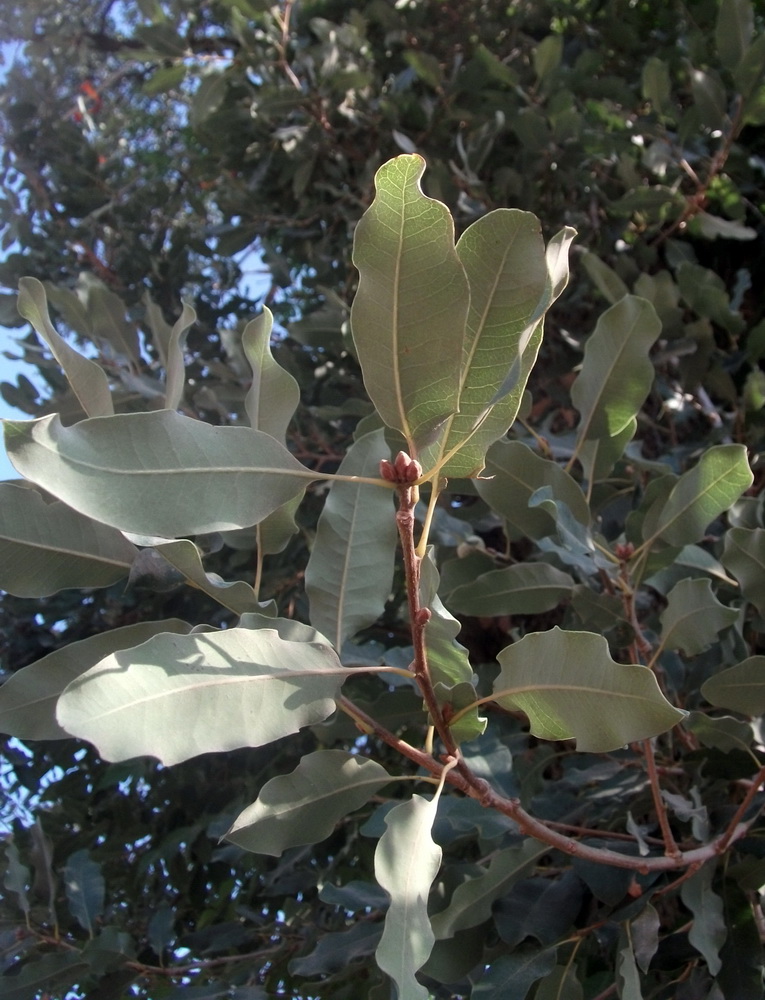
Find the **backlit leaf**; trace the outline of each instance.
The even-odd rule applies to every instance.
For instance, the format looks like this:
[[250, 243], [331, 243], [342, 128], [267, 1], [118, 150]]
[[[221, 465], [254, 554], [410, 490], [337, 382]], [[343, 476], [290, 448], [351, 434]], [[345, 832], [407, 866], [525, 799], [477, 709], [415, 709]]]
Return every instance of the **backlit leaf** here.
[[[233, 628], [219, 633], [156, 636], [136, 648], [116, 651], [71, 683], [58, 701], [57, 720], [68, 732], [95, 744], [104, 759], [115, 761], [142, 755], [153, 755], [167, 765], [207, 752], [261, 746], [328, 718], [334, 709], [339, 688], [348, 673], [326, 643], [284, 641], [275, 630]], [[168, 719], [180, 720], [169, 726]]]
[[0, 731], [24, 740], [44, 739], [49, 740], [70, 738], [70, 734], [56, 721], [56, 705], [59, 697], [68, 684], [113, 652], [135, 646], [162, 632], [185, 634], [191, 631], [192, 626], [180, 620], [171, 618], [163, 621], [144, 622], [110, 630], [64, 646], [12, 674], [0, 688]]
[[16, 470], [82, 513], [128, 532], [171, 537], [244, 527], [255, 524], [299, 493], [316, 476], [294, 459], [284, 446], [268, 435], [242, 427], [213, 426], [166, 409], [158, 412], [134, 413], [83, 421], [72, 427], [64, 427], [55, 415], [27, 422], [5, 421], [6, 447]]
[[668, 649], [680, 649], [688, 656], [697, 655], [717, 640], [718, 633], [738, 619], [738, 612], [721, 604], [713, 594], [709, 579], [685, 579], [677, 583], [667, 596], [668, 605], [660, 617], [662, 625], [662, 646]]
[[415, 975], [430, 955], [435, 939], [427, 912], [428, 895], [441, 863], [442, 851], [432, 840], [431, 831], [436, 814], [437, 798], [427, 800], [416, 794], [411, 799], [392, 808], [385, 818], [386, 830], [379, 841], [375, 853], [374, 865], [377, 881], [389, 894], [391, 901], [386, 917], [383, 935], [376, 952], [378, 966], [393, 979], [398, 991], [398, 1000], [428, 1000], [429, 991], [416, 980]]
[[257, 800], [239, 815], [225, 836], [228, 840], [249, 851], [277, 856], [290, 847], [316, 843], [328, 837], [342, 818], [362, 805], [391, 779], [384, 768], [372, 760], [340, 750], [322, 750], [304, 756], [293, 772], [270, 779], [262, 788]]
[[653, 673], [643, 666], [616, 663], [609, 654], [606, 639], [593, 633], [564, 631], [556, 627], [547, 632], [527, 634], [523, 639], [502, 650], [498, 656], [502, 669], [494, 684], [494, 698], [506, 709], [523, 711], [529, 718], [532, 733], [541, 739], [558, 740], [576, 738], [578, 751], [606, 752], [665, 731], [681, 720], [684, 714], [671, 706], [661, 693]]
[[9, 484], [0, 484], [0, 588], [19, 597], [46, 597], [63, 589], [106, 587], [127, 576], [138, 550], [118, 531], [80, 514], [61, 502], [47, 503], [35, 489]]
[[18, 306], [19, 313], [31, 323], [50, 349], [54, 357], [63, 370], [85, 413], [90, 417], [107, 416], [114, 412], [108, 379], [104, 371], [98, 363], [85, 357], [71, 347], [56, 331], [50, 319], [45, 288], [37, 278], [26, 277], [20, 280]]
[[[392, 588], [397, 533], [393, 491], [367, 484], [336, 481], [331, 484], [319, 521], [313, 548], [306, 568], [305, 579], [312, 624], [331, 640], [336, 649], [340, 650], [344, 641], [375, 621], [381, 613]], [[363, 436], [350, 447], [338, 470], [341, 474], [368, 477], [378, 474], [381, 459], [389, 457], [390, 451], [381, 430]]]
[[376, 198], [356, 227], [353, 259], [361, 277], [351, 314], [354, 341], [367, 390], [385, 424], [402, 433], [413, 456], [433, 441], [446, 418], [457, 411], [464, 331], [469, 301], [468, 280], [454, 248], [454, 221], [444, 205], [423, 195], [419, 184], [426, 164], [418, 154], [401, 155], [382, 166], [376, 176]]

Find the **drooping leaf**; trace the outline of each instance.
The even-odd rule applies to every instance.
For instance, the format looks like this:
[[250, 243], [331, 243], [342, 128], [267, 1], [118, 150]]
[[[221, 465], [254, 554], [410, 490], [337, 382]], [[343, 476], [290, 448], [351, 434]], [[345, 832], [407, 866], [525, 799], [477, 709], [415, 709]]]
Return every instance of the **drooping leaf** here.
[[[261, 746], [323, 720], [333, 712], [339, 688], [348, 673], [326, 643], [289, 641], [281, 638], [276, 630], [235, 628], [223, 632], [182, 636], [161, 634], [132, 649], [120, 650], [106, 657], [67, 686], [58, 703], [57, 720], [70, 733], [95, 744], [104, 759], [115, 761], [142, 755], [155, 756], [167, 766], [202, 753], [248, 746]], [[169, 726], [170, 718], [184, 721]]]
[[[375, 621], [381, 614], [392, 587], [397, 529], [396, 528], [393, 491], [367, 484], [336, 481], [330, 487], [318, 525], [314, 545], [306, 569], [305, 577], [312, 624], [331, 640], [337, 650], [341, 650], [344, 641]], [[363, 436], [350, 447], [338, 470], [340, 474], [367, 477], [377, 474], [381, 460], [390, 454], [383, 431], [379, 430]]]
[[264, 306], [262, 314], [248, 323], [242, 335], [242, 346], [252, 369], [252, 383], [245, 399], [245, 406], [252, 428], [267, 433], [281, 442], [285, 437], [290, 422], [300, 401], [300, 391], [296, 380], [276, 362], [270, 348], [270, 338], [273, 325], [273, 314]]
[[643, 1000], [640, 982], [640, 977], [635, 959], [629, 925], [622, 927], [617, 948], [616, 965], [617, 982], [619, 989], [618, 993], [620, 1000]]
[[166, 352], [165, 399], [164, 404], [166, 409], [175, 410], [180, 406], [183, 396], [185, 377], [184, 346], [187, 333], [189, 329], [196, 321], [196, 312], [188, 303], [183, 302], [182, 312], [170, 331], [166, 344]]
[[[513, 209], [498, 209], [469, 226], [457, 244], [457, 253], [465, 269], [470, 287], [470, 305], [465, 332], [458, 412], [449, 418], [437, 453], [428, 452], [428, 465], [444, 463], [440, 469], [442, 476], [469, 477], [482, 471], [487, 447], [505, 432], [517, 415], [524, 389], [541, 341], [544, 314], [565, 285], [563, 279], [553, 283], [549, 276], [539, 221], [533, 214]], [[516, 371], [516, 382], [500, 393], [510, 370]], [[564, 259], [574, 231], [568, 231], [555, 238], [559, 242], [566, 237]]]
[[748, 464], [745, 446], [736, 444], [714, 446], [703, 453], [696, 466], [684, 473], [673, 487], [666, 500], [660, 498], [646, 514], [643, 526], [643, 537], [649, 545], [659, 538], [673, 546], [685, 546], [699, 541], [712, 521], [731, 506], [753, 482], [753, 476]]
[[69, 738], [71, 734], [61, 727], [56, 719], [56, 705], [59, 697], [68, 684], [113, 652], [135, 646], [160, 633], [188, 634], [192, 626], [178, 619], [172, 619], [144, 622], [107, 631], [67, 645], [14, 673], [0, 688], [0, 731], [24, 740], [49, 740]]
[[7, 861], [7, 865], [3, 883], [5, 889], [17, 896], [18, 905], [28, 920], [30, 911], [30, 904], [28, 894], [28, 888], [31, 883], [30, 869], [21, 862], [17, 847], [11, 835], [7, 841], [5, 847], [5, 853]]
[[659, 915], [653, 906], [649, 902], [638, 916], [631, 921], [630, 928], [630, 933], [634, 957], [641, 971], [646, 974], [659, 945], [659, 932], [661, 923]]
[[414, 457], [435, 438], [444, 420], [457, 411], [463, 340], [469, 300], [467, 277], [455, 251], [453, 219], [444, 205], [423, 195], [419, 184], [426, 162], [417, 154], [399, 156], [382, 166], [376, 176], [376, 197], [356, 228], [353, 259], [361, 277], [351, 313], [353, 336], [367, 391], [386, 424], [402, 433]]
[[206, 572], [202, 563], [200, 551], [194, 543], [187, 539], [179, 539], [155, 546], [155, 550], [184, 576], [190, 584], [206, 593], [221, 604], [239, 615], [247, 613], [258, 613], [262, 610], [252, 586], [244, 581], [225, 582], [216, 574]]
[[157, 412], [134, 413], [83, 421], [72, 427], [64, 427], [55, 415], [27, 422], [5, 421], [6, 447], [13, 464], [22, 475], [43, 487], [79, 512], [120, 529], [140, 534], [171, 537], [244, 527], [257, 523], [301, 491], [316, 476], [295, 460], [285, 447], [268, 435], [242, 427], [216, 427], [165, 409]]
[[697, 655], [717, 640], [718, 634], [737, 620], [738, 612], [721, 604], [713, 594], [709, 579], [685, 579], [677, 583], [667, 596], [667, 606], [660, 616], [662, 627], [662, 645], [667, 649], [680, 649], [688, 656]]
[[617, 663], [609, 656], [607, 640], [593, 633], [564, 631], [556, 627], [547, 632], [528, 634], [518, 642], [502, 650], [498, 656], [502, 669], [494, 684], [494, 697], [504, 708], [523, 711], [529, 718], [532, 733], [539, 738], [557, 740], [576, 738], [578, 751], [606, 752], [665, 731], [684, 718], [684, 713], [672, 707], [662, 694], [651, 671], [641, 666]]
[[127, 576], [138, 550], [118, 531], [80, 514], [61, 502], [47, 503], [36, 490], [11, 484], [0, 484], [0, 588], [19, 597], [46, 597], [63, 589], [106, 587]]
[[290, 847], [316, 843], [326, 838], [343, 817], [361, 806], [391, 779], [385, 769], [374, 761], [340, 750], [322, 750], [304, 756], [293, 772], [270, 779], [262, 788], [257, 800], [239, 815], [225, 836], [228, 840], [249, 851], [277, 856]]
[[458, 931], [481, 923], [490, 917], [493, 903], [508, 891], [513, 884], [533, 869], [539, 859], [547, 852], [548, 848], [529, 837], [521, 845], [507, 848], [494, 855], [484, 873], [457, 886], [447, 907], [432, 917], [432, 928], [437, 939], [450, 938]]
[[724, 998], [733, 997], [737, 1000], [760, 1000], [762, 993], [762, 942], [754, 914], [751, 896], [745, 893], [730, 879], [726, 879], [722, 884], [723, 915], [724, 925], [727, 930], [727, 937], [720, 953], [721, 965], [716, 979]]
[[556, 955], [556, 948], [541, 948], [537, 946], [528, 946], [517, 950], [509, 955], [502, 955], [491, 964], [471, 993], [471, 1000], [525, 1000], [533, 983], [550, 974], [555, 965]]
[[708, 863], [683, 883], [681, 889], [681, 897], [683, 902], [695, 916], [688, 934], [689, 941], [704, 957], [712, 975], [716, 975], [721, 969], [720, 950], [726, 941], [727, 933], [724, 917], [722, 900], [712, 887], [715, 870], [715, 865]]
[[83, 356], [73, 348], [60, 336], [51, 322], [45, 289], [41, 282], [35, 278], [27, 277], [20, 280], [18, 306], [19, 313], [29, 321], [50, 349], [54, 357], [63, 370], [82, 408], [89, 417], [108, 416], [114, 412], [108, 379], [105, 372], [97, 362]]
[[478, 493], [499, 515], [505, 518], [512, 531], [512, 537], [526, 536], [535, 540], [557, 531], [554, 517], [544, 509], [531, 509], [528, 505], [532, 496], [543, 486], [550, 486], [552, 498], [564, 501], [575, 518], [581, 525], [590, 525], [590, 512], [586, 499], [577, 483], [554, 461], [538, 456], [522, 443], [514, 441], [500, 441], [491, 447], [487, 455], [485, 478], [476, 482]]
[[490, 616], [510, 614], [536, 614], [552, 609], [565, 597], [571, 594], [575, 581], [567, 574], [546, 563], [523, 563], [485, 573], [470, 583], [457, 588], [449, 594], [449, 604], [457, 613], [469, 615]]
[[701, 693], [711, 704], [750, 716], [765, 714], [765, 655], [755, 655], [717, 674], [705, 681], [701, 688]]
[[105, 899], [105, 884], [100, 865], [92, 860], [88, 851], [83, 849], [77, 851], [68, 858], [64, 870], [64, 882], [70, 911], [83, 929], [93, 938], [95, 926], [103, 911]]
[[435, 939], [427, 912], [428, 895], [441, 863], [442, 851], [432, 840], [431, 832], [437, 809], [437, 799], [427, 800], [415, 794], [410, 800], [394, 806], [385, 818], [386, 830], [378, 842], [374, 862], [376, 880], [389, 894], [391, 901], [386, 917], [383, 935], [376, 952], [378, 966], [393, 979], [398, 991], [398, 1000], [427, 1000], [430, 992], [416, 980], [415, 975], [430, 955]]
[[754, 30], [754, 15], [751, 0], [720, 0], [715, 36], [718, 55], [723, 66], [730, 71], [734, 71], [745, 55], [751, 43]]
[[737, 579], [747, 600], [755, 606], [760, 614], [765, 616], [765, 588], [762, 583], [765, 578], [765, 529], [761, 528], [750, 529], [741, 527], [732, 527], [726, 532], [721, 560], [723, 564]]
[[571, 390], [572, 402], [581, 415], [577, 433], [577, 452], [585, 441], [619, 438], [625, 447], [628, 442], [623, 439], [625, 429], [634, 427], [635, 417], [645, 401], [653, 380], [654, 369], [648, 355], [661, 330], [661, 323], [651, 303], [634, 295], [624, 295], [599, 318], [595, 331], [587, 341], [582, 369]]
[[628, 287], [615, 271], [593, 252], [587, 251], [581, 257], [582, 265], [595, 286], [609, 303], [613, 305], [630, 293]]

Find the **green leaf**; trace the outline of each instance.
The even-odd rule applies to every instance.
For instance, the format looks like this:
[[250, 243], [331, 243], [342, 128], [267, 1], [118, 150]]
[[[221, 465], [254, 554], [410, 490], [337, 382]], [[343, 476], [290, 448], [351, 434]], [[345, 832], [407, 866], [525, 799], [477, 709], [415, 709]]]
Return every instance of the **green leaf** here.
[[[427, 465], [439, 465], [442, 476], [471, 477], [483, 469], [487, 447], [504, 434], [516, 418], [526, 383], [541, 343], [544, 314], [565, 286], [568, 277], [567, 260], [573, 229], [555, 237], [556, 251], [549, 262], [546, 258], [539, 221], [532, 213], [499, 208], [471, 224], [457, 243], [457, 253], [467, 273], [470, 290], [470, 305], [464, 339], [458, 412], [448, 419], [438, 454], [428, 451]], [[562, 267], [566, 274], [548, 274], [548, 267]], [[514, 373], [513, 385], [505, 385], [510, 371]], [[564, 249], [556, 247], [563, 239]]]
[[122, 299], [109, 289], [98, 279], [88, 272], [80, 274], [78, 286], [78, 297], [82, 300], [93, 338], [103, 350], [105, 344], [124, 362], [137, 365], [140, 361], [140, 351], [138, 333], [135, 324], [126, 319], [127, 308]]
[[629, 925], [625, 925], [620, 934], [616, 959], [616, 971], [618, 987], [618, 995], [621, 1000], [643, 1000], [640, 984], [640, 978], [634, 955]]
[[681, 897], [684, 904], [690, 909], [694, 916], [688, 935], [690, 943], [705, 959], [711, 975], [717, 975], [721, 968], [720, 951], [726, 940], [727, 936], [722, 900], [711, 887], [715, 872], [715, 864], [708, 863], [683, 883], [681, 889]]
[[563, 501], [580, 524], [590, 525], [590, 512], [587, 502], [578, 484], [554, 461], [539, 457], [521, 442], [501, 441], [491, 447], [487, 455], [486, 478], [475, 482], [478, 493], [508, 524], [513, 538], [525, 536], [536, 540], [557, 531], [554, 517], [543, 508], [529, 508], [529, 501], [540, 488], [550, 485], [552, 498]]
[[378, 843], [374, 860], [375, 874], [379, 884], [390, 895], [391, 903], [386, 915], [383, 935], [376, 952], [377, 965], [397, 984], [398, 1000], [428, 1000], [429, 991], [416, 981], [415, 975], [430, 955], [435, 940], [427, 910], [428, 895], [441, 863], [442, 851], [432, 840], [431, 832], [437, 809], [437, 797], [429, 801], [415, 794], [409, 801], [394, 806], [385, 818], [386, 830]]
[[753, 742], [754, 737], [751, 724], [729, 716], [711, 717], [700, 712], [692, 712], [683, 724], [685, 728], [692, 732], [703, 746], [718, 749], [725, 753], [737, 750], [746, 752]]
[[469, 303], [468, 282], [454, 246], [454, 222], [445, 206], [421, 193], [420, 182], [426, 162], [416, 154], [399, 156], [382, 166], [376, 176], [376, 198], [356, 227], [353, 259], [361, 277], [351, 313], [353, 337], [368, 393], [385, 423], [403, 434], [413, 458], [435, 439], [443, 422], [457, 411], [465, 324]]
[[81, 958], [79, 949], [72, 951], [45, 954], [26, 963], [18, 974], [11, 976], [7, 975], [1, 976], [3, 1000], [30, 1000], [30, 998], [52, 993], [61, 996], [67, 996], [68, 988], [89, 973], [89, 965]]
[[715, 35], [716, 46], [720, 61], [724, 68], [733, 71], [742, 60], [750, 45], [754, 31], [754, 18], [751, 0], [720, 0]]
[[9, 484], [0, 484], [0, 588], [19, 597], [46, 597], [63, 589], [106, 587], [127, 576], [138, 550], [120, 532], [80, 514], [61, 502], [47, 503], [35, 489]]
[[270, 349], [270, 338], [273, 325], [273, 315], [265, 306], [261, 315], [247, 324], [242, 335], [242, 346], [252, 369], [252, 383], [245, 400], [245, 406], [252, 428], [267, 433], [281, 442], [285, 439], [288, 427], [300, 400], [300, 391], [296, 380], [275, 361]]
[[543, 80], [557, 69], [560, 64], [563, 53], [563, 36], [559, 34], [552, 34], [545, 37], [534, 49], [532, 58], [535, 72], [539, 82]]
[[571, 594], [575, 581], [567, 574], [546, 563], [523, 563], [485, 573], [470, 583], [457, 588], [449, 594], [448, 602], [452, 609], [459, 614], [483, 616], [496, 616], [510, 614], [536, 614], [550, 610], [558, 605], [562, 599]]
[[200, 551], [194, 543], [185, 538], [156, 545], [154, 550], [182, 574], [189, 584], [206, 593], [224, 607], [228, 608], [238, 615], [249, 613], [258, 613], [262, 610], [252, 586], [244, 581], [225, 582], [217, 574], [205, 572]]
[[649, 902], [640, 913], [630, 922], [630, 933], [634, 956], [638, 966], [643, 973], [647, 973], [651, 962], [659, 946], [660, 917], [654, 907]]
[[88, 850], [77, 851], [68, 858], [64, 871], [64, 883], [71, 913], [82, 927], [93, 937], [95, 926], [103, 911], [105, 898], [105, 884], [100, 865], [91, 860]]
[[176, 410], [181, 404], [184, 389], [185, 375], [184, 347], [186, 336], [190, 327], [195, 323], [197, 318], [195, 310], [188, 303], [184, 302], [181, 314], [170, 331], [166, 344], [165, 367], [166, 371], [165, 408], [171, 410]]
[[735, 622], [738, 617], [738, 612], [721, 604], [712, 593], [710, 580], [706, 579], [685, 579], [677, 583], [667, 596], [668, 605], [660, 617], [662, 625], [661, 645], [667, 649], [680, 649], [688, 656], [694, 656], [702, 652], [717, 640], [718, 633]]
[[[70, 684], [59, 699], [57, 719], [67, 731], [96, 745], [102, 758], [115, 761], [148, 754], [169, 765], [206, 752], [261, 746], [326, 719], [333, 712], [340, 686], [348, 673], [326, 642], [293, 642], [281, 638], [276, 630], [235, 628], [218, 633], [156, 636], [139, 646], [109, 655]], [[184, 725], [168, 725], [168, 719], [184, 719]]]
[[[331, 484], [318, 524], [315, 541], [306, 569], [305, 580], [312, 624], [331, 640], [336, 649], [340, 650], [345, 640], [376, 621], [381, 614], [392, 587], [397, 533], [393, 491], [365, 484], [336, 481]], [[340, 474], [370, 477], [378, 473], [380, 462], [391, 455], [383, 431], [379, 430], [363, 436], [350, 447], [338, 470]]]
[[132, 533], [171, 537], [244, 527], [257, 523], [300, 492], [316, 476], [296, 461], [284, 446], [266, 434], [241, 427], [215, 427], [168, 410], [134, 413], [83, 421], [72, 427], [64, 427], [55, 415], [35, 421], [5, 421], [6, 451], [19, 472], [85, 515]]
[[30, 869], [21, 862], [18, 850], [12, 835], [6, 840], [5, 851], [7, 863], [3, 884], [6, 889], [17, 897], [18, 904], [28, 921], [30, 910], [30, 905], [27, 891], [31, 883]]
[[577, 432], [577, 452], [584, 441], [618, 437], [630, 426], [634, 429], [634, 419], [648, 395], [653, 381], [654, 369], [648, 355], [661, 330], [661, 323], [653, 307], [647, 300], [631, 295], [626, 295], [599, 317], [596, 328], [586, 344], [582, 369], [571, 390], [571, 399], [581, 416]]
[[727, 938], [720, 954], [721, 966], [717, 978], [717, 984], [724, 997], [736, 1000], [762, 1000], [762, 943], [757, 922], [754, 915], [751, 895], [743, 892], [727, 878], [722, 887], [725, 926], [727, 930]]
[[613, 305], [629, 294], [629, 289], [616, 272], [591, 251], [587, 251], [580, 257], [585, 270], [595, 286], [607, 301]]
[[108, 379], [103, 369], [94, 361], [85, 357], [71, 347], [58, 333], [51, 322], [45, 289], [41, 282], [35, 278], [22, 278], [19, 283], [18, 309], [21, 315], [31, 323], [50, 349], [54, 357], [63, 370], [82, 408], [89, 417], [108, 416], [114, 412]]
[[66, 645], [16, 672], [0, 688], [0, 731], [23, 740], [49, 740], [70, 738], [70, 734], [57, 723], [56, 708], [59, 697], [68, 684], [113, 652], [135, 646], [160, 633], [188, 634], [193, 626], [177, 619], [171, 618], [163, 621], [144, 622], [115, 629]]
[[355, 960], [373, 954], [383, 930], [379, 922], [359, 922], [344, 930], [336, 932], [326, 932], [318, 938], [315, 948], [308, 954], [293, 960], [289, 964], [290, 972], [300, 976], [309, 977], [326, 976], [346, 969]]
[[706, 128], [714, 130], [726, 128], [726, 90], [718, 75], [712, 71], [707, 72], [699, 69], [692, 69], [690, 73], [691, 90], [693, 95], [694, 105], [701, 123]]
[[765, 529], [761, 528], [750, 529], [734, 527], [729, 529], [725, 534], [723, 552], [721, 560], [726, 569], [730, 571], [739, 583], [745, 599], [755, 606], [760, 615], [765, 616], [765, 585]]
[[550, 974], [540, 982], [534, 995], [535, 1000], [583, 1000], [584, 995], [582, 987], [576, 976], [576, 972], [568, 965], [556, 965]]
[[491, 964], [471, 993], [471, 1000], [525, 1000], [533, 983], [550, 974], [555, 965], [556, 949], [528, 946], [518, 949], [510, 955], [502, 955]]
[[706, 680], [701, 688], [702, 695], [713, 705], [739, 712], [748, 716], [756, 716], [765, 714], [765, 655], [754, 655]]
[[657, 114], [665, 114], [669, 111], [671, 92], [671, 83], [668, 66], [665, 62], [656, 56], [652, 56], [645, 63], [642, 73], [642, 93], [645, 100], [650, 102]]
[[665, 500], [660, 498], [655, 506], [647, 512], [643, 526], [643, 536], [649, 546], [658, 539], [675, 546], [685, 546], [699, 541], [712, 521], [731, 506], [752, 484], [753, 476], [748, 464], [746, 449], [744, 445], [722, 445], [712, 447], [703, 453], [697, 465], [682, 475]]
[[328, 837], [342, 818], [364, 804], [391, 779], [385, 769], [374, 761], [340, 750], [322, 750], [304, 756], [293, 772], [270, 779], [262, 788], [257, 800], [240, 814], [226, 834], [226, 839], [249, 851], [277, 856], [290, 847], [316, 843]]
[[493, 903], [507, 892], [516, 881], [533, 870], [537, 862], [550, 849], [529, 837], [520, 845], [504, 849], [493, 856], [488, 867], [482, 874], [463, 882], [455, 889], [448, 906], [433, 917], [431, 922], [436, 939], [450, 938], [458, 931], [482, 923], [490, 917]]
[[662, 694], [651, 671], [641, 666], [617, 663], [610, 657], [606, 640], [601, 636], [585, 632], [563, 631], [556, 626], [548, 632], [527, 634], [524, 638], [501, 651], [498, 657], [502, 669], [494, 684], [494, 697], [505, 709], [522, 711], [529, 717], [532, 734], [542, 739], [559, 740], [576, 738], [578, 751], [605, 752], [663, 733], [684, 718], [684, 713], [672, 707]]

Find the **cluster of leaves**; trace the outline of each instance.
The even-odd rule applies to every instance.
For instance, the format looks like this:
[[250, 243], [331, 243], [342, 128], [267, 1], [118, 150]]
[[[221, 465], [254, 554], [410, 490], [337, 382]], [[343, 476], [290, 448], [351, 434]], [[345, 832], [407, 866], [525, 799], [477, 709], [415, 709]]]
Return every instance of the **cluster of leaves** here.
[[[2, 393], [42, 420], [8, 425], [8, 447], [25, 482], [1, 486], [7, 647], [16, 673], [0, 694], [0, 724], [23, 742], [9, 745], [4, 920], [6, 993], [161, 997], [359, 996], [760, 997], [763, 965], [759, 938], [761, 713], [764, 519], [760, 489], [762, 308], [753, 295], [764, 262], [751, 252], [762, 209], [758, 181], [765, 45], [744, 0], [675, 5], [558, 2], [547, 4], [372, 3], [349, 13], [345, 4], [123, 5], [121, 21], [83, 3], [79, 63], [71, 60], [72, 23], [54, 3], [35, 42], [47, 55], [39, 71], [22, 62], [10, 75], [4, 103], [6, 247], [20, 240], [1, 277], [21, 281], [20, 314], [38, 331], [24, 345], [48, 392], [23, 379]], [[271, 267], [273, 311], [302, 318], [274, 345], [267, 310], [240, 332], [223, 328], [249, 306], [231, 287], [253, 240]], [[569, 231], [544, 244], [532, 214], [492, 209], [508, 203], [578, 227], [584, 270], [541, 344], [543, 318], [566, 283]], [[349, 235], [371, 197], [374, 171], [395, 148], [426, 153], [431, 187], [455, 217], [420, 192], [421, 160], [410, 154], [384, 166], [356, 238], [352, 338], [343, 330], [353, 292]], [[50, 322], [48, 303], [83, 347], [79, 354]], [[175, 303], [193, 288], [197, 319]], [[597, 318], [592, 285], [610, 306]], [[72, 733], [99, 748], [72, 750]]]

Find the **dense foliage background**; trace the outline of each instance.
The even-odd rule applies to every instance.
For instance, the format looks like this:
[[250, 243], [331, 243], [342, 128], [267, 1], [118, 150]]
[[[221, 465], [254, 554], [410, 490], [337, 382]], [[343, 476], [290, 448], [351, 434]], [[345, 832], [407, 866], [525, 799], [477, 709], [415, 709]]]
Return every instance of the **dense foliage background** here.
[[[711, 445], [736, 441], [749, 448], [756, 484], [725, 525], [761, 530], [765, 317], [760, 289], [765, 281], [765, 26], [760, 6], [739, 0], [638, 0], [289, 2], [148, 0], [69, 2], [4, 3], [0, 36], [20, 42], [0, 94], [3, 323], [20, 328], [12, 354], [28, 361], [28, 374], [0, 387], [5, 399], [32, 416], [58, 411], [71, 423], [82, 414], [57, 365], [16, 312], [16, 286], [23, 275], [44, 281], [59, 325], [107, 368], [121, 412], [152, 409], [160, 395], [163, 338], [188, 298], [199, 315], [188, 336], [186, 411], [216, 425], [241, 422], [249, 375], [239, 342], [242, 325], [268, 303], [282, 327], [273, 354], [301, 385], [301, 403], [288, 435], [291, 451], [309, 467], [336, 470], [359, 419], [371, 413], [346, 329], [357, 276], [349, 261], [354, 226], [372, 200], [374, 171], [392, 155], [417, 151], [427, 159], [426, 191], [447, 203], [461, 229], [497, 206], [534, 210], [549, 236], [566, 224], [578, 229], [572, 283], [552, 312], [525, 414], [526, 426], [564, 452], [577, 417], [568, 391], [599, 314], [629, 291], [651, 300], [664, 325], [653, 357], [656, 378], [639, 420], [629, 489], [602, 492], [602, 530], [615, 536], [654, 461], [679, 474]], [[371, 806], [317, 846], [291, 849], [278, 858], [250, 854], [217, 840], [267, 779], [294, 767], [303, 752], [354, 735], [352, 723], [343, 719], [275, 746], [200, 757], [167, 770], [148, 758], [109, 766], [74, 741], [8, 743], [4, 754], [5, 897], [0, 907], [8, 996], [147, 997], [386, 997], [390, 989], [372, 960], [385, 895], [369, 881], [374, 838], [382, 831]], [[539, 879], [528, 868], [480, 925], [437, 947], [424, 971], [434, 996], [469, 996], [471, 971], [513, 953], [525, 938], [562, 945], [555, 974], [537, 987], [535, 997], [639, 997], [641, 987], [624, 968], [624, 927], [642, 912], [645, 934], [661, 918], [656, 956], [635, 947], [644, 996], [735, 1000], [762, 996], [762, 839], [755, 827], [739, 853], [690, 892], [666, 891], [673, 876], [636, 882], [629, 872], [555, 860]], [[502, 739], [480, 748], [497, 783], [570, 831], [606, 831], [632, 848], [655, 833], [644, 775], [603, 757], [574, 755], [566, 744], [538, 744], [509, 716]], [[112, 586], [93, 591], [63, 590], [42, 600], [2, 594], [3, 671], [9, 674], [55, 649], [110, 628], [170, 617], [222, 626], [235, 617], [202, 590], [148, 564]], [[662, 758], [679, 837], [696, 824], [725, 822], [762, 760], [758, 730], [737, 716], [722, 735], [667, 745]], [[462, 641], [476, 666], [490, 662], [511, 639], [579, 617], [621, 649], [630, 623], [603, 604], [534, 614], [463, 615]], [[695, 657], [673, 652], [664, 667], [683, 705], [700, 710], [698, 688], [715, 670], [763, 649], [762, 598]], [[299, 531], [261, 563], [261, 589], [288, 618], [307, 619], [302, 572], [323, 498], [316, 487], [300, 512]], [[493, 519], [469, 482], [455, 485], [438, 540], [444, 548], [505, 549], [520, 561], [531, 544]], [[495, 849], [504, 831], [455, 810], [442, 818], [437, 836], [451, 862], [447, 893]], [[253, 578], [258, 562], [246, 537], [209, 538], [205, 568], [228, 580]], [[408, 642], [400, 577], [383, 616], [364, 638], [390, 650]], [[676, 575], [666, 566], [637, 611], [650, 628]], [[707, 550], [718, 557], [725, 527], [718, 523]], [[91, 886], [87, 906], [72, 882]]]

